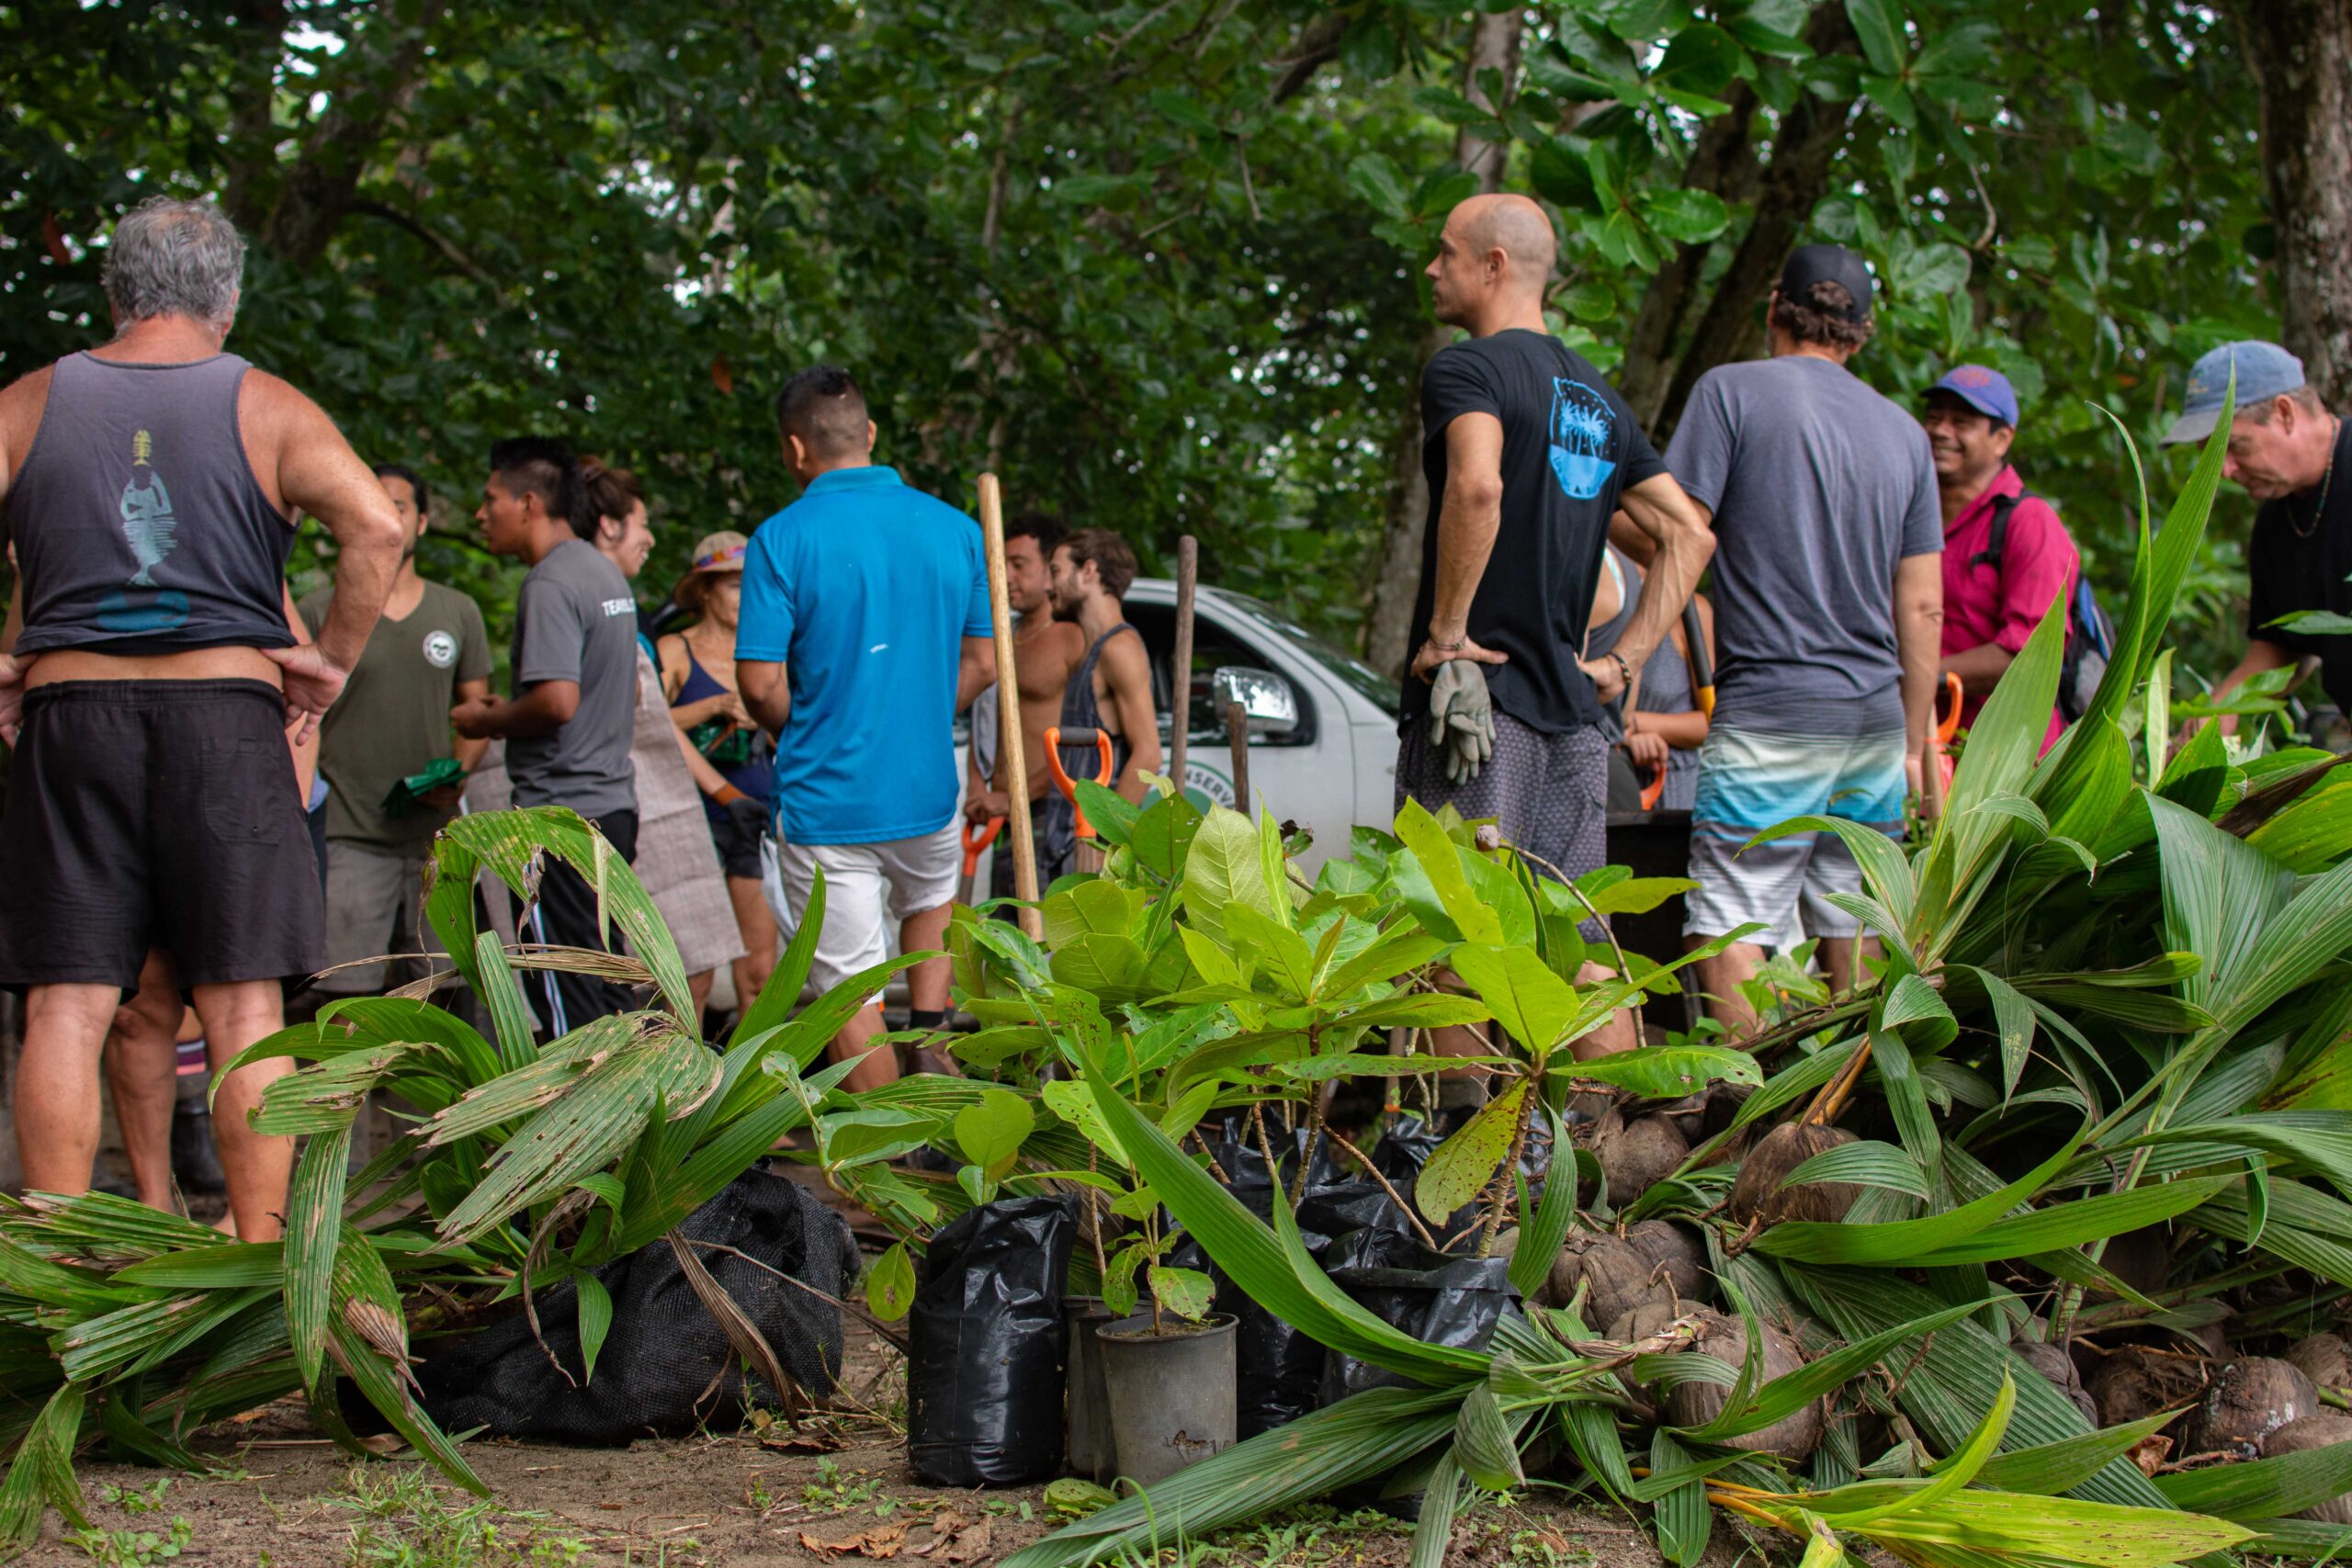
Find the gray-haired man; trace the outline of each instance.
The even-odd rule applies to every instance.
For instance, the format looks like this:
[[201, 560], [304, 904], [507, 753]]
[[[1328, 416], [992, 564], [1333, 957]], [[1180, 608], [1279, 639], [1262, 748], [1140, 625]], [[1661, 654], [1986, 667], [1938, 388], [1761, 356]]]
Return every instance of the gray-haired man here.
[[[324, 922], [316, 868], [282, 726], [309, 732], [340, 692], [383, 605], [402, 550], [402, 526], [382, 488], [315, 403], [221, 349], [237, 308], [244, 243], [211, 205], [156, 197], [122, 220], [107, 250], [105, 279], [118, 330], [114, 342], [34, 372], [0, 392], [0, 521], [19, 571], [0, 656], [0, 737], [16, 745], [0, 844], [0, 984], [26, 990], [27, 1011], [15, 1117], [27, 1188], [73, 1193], [86, 1189], [97, 1136], [99, 1055], [120, 996], [134, 988], [150, 945], [170, 953], [179, 985], [190, 988], [216, 1067], [282, 1024], [281, 980], [319, 967]], [[216, 1128], [238, 1234], [255, 1241], [277, 1235], [292, 1156], [291, 1139], [257, 1136], [245, 1121], [284, 1061], [249, 1066], [221, 1080]], [[338, 544], [334, 604], [313, 645], [294, 645], [285, 615], [283, 572], [300, 511], [320, 519]]]
[[[2352, 612], [2352, 478], [2341, 491], [2332, 485], [2339, 457], [2352, 470], [2352, 430], [2307, 381], [2301, 360], [2272, 343], [2246, 341], [2222, 344], [2200, 357], [2191, 370], [2182, 412], [2162, 438], [2166, 443], [2203, 442], [2225, 417], [2230, 423], [2223, 474], [2260, 502], [2247, 549], [2249, 590], [2245, 653], [2214, 690], [2217, 697], [2228, 694], [2251, 676], [2309, 658], [2318, 660], [2322, 686], [2338, 708], [2352, 716], [2352, 636], [2300, 631], [2276, 624], [2282, 617], [2303, 611]], [[2222, 734], [2234, 732], [2234, 715], [2220, 720]]]

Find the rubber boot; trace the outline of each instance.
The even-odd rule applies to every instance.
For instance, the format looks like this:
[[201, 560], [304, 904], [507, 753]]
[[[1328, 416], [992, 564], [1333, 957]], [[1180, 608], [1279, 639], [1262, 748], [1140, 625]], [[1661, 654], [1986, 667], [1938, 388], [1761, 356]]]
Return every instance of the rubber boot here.
[[182, 1191], [189, 1195], [220, 1195], [226, 1191], [226, 1181], [214, 1147], [209, 1111], [201, 1099], [182, 1098], [175, 1103], [171, 1132], [171, 1159], [175, 1177]]

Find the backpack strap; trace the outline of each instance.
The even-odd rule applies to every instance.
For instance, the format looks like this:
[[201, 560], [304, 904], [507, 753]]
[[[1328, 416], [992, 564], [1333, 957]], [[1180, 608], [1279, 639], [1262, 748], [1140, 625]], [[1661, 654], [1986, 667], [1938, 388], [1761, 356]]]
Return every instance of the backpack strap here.
[[1986, 547], [1971, 558], [1970, 566], [1989, 565], [1997, 572], [2001, 565], [2011, 515], [2018, 504], [2028, 499], [2040, 499], [2029, 491], [2021, 490], [2015, 494], [1996, 498], [1993, 503], [1990, 528]]

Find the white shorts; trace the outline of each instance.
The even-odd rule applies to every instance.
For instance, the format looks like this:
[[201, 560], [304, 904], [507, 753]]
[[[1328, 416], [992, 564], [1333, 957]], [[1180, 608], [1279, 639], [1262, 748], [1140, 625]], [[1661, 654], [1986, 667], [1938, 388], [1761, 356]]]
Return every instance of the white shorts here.
[[825, 886], [824, 920], [811, 962], [810, 983], [821, 992], [891, 956], [894, 921], [953, 902], [959, 883], [961, 850], [957, 821], [953, 818], [939, 830], [923, 836], [866, 845], [777, 845], [776, 855], [787, 934], [798, 929], [801, 911], [807, 908], [817, 869], [822, 867]]

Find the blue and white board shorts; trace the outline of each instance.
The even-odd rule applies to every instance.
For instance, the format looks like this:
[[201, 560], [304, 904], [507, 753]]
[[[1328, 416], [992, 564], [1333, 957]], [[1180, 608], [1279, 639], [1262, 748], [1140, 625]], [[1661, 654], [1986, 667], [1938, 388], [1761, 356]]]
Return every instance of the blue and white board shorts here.
[[1894, 837], [1903, 833], [1906, 743], [1903, 729], [1848, 737], [1794, 735], [1738, 728], [1717, 722], [1702, 745], [1690, 847], [1689, 876], [1701, 885], [1686, 896], [1685, 933], [1715, 936], [1753, 921], [1769, 928], [1746, 940], [1783, 950], [1806, 938], [1848, 938], [1860, 934], [1860, 919], [1828, 901], [1831, 894], [1861, 892], [1860, 870], [1846, 845], [1832, 832], [1801, 833], [1749, 847], [1755, 833], [1802, 815], [1831, 816], [1854, 820]]

